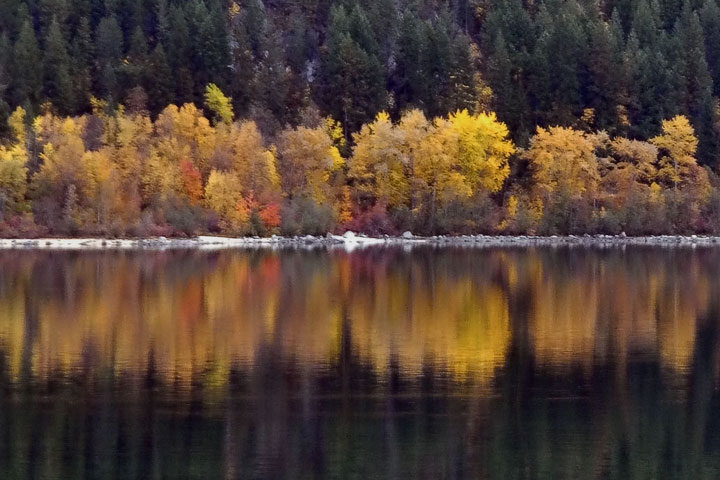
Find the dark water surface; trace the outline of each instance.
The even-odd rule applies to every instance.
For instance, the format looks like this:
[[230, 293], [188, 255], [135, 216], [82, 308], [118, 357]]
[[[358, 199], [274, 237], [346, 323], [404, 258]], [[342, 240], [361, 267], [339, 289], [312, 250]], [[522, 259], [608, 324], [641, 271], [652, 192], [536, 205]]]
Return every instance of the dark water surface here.
[[90, 252], [84, 253], [0, 252], [0, 479], [228, 478], [571, 479], [719, 478], [720, 467], [720, 249], [672, 250], [634, 248], [602, 250], [565, 248], [476, 250], [423, 248], [406, 251], [399, 248], [356, 251]]

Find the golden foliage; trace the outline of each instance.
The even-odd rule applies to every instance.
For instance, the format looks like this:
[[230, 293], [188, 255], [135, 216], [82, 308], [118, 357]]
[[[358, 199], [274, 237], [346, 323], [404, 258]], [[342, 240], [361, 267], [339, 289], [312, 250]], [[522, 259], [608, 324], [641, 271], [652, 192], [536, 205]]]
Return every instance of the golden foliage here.
[[593, 138], [583, 132], [567, 127], [551, 127], [547, 129], [538, 127], [537, 135], [531, 140], [531, 145], [525, 154], [533, 169], [533, 176], [537, 188], [546, 195], [562, 190], [574, 196], [578, 196], [594, 192], [600, 179]]

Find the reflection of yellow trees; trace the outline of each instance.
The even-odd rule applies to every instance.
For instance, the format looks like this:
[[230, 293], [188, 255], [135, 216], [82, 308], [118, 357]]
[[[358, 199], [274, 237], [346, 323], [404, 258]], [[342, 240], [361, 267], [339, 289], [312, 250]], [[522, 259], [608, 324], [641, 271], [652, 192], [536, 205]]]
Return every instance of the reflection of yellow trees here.
[[527, 252], [499, 251], [467, 253], [448, 251], [416, 256], [395, 251], [327, 254], [272, 252], [86, 254], [74, 257], [50, 256], [41, 252], [0, 256], [0, 347], [7, 356], [9, 374], [16, 378], [26, 371], [41, 379], [56, 374], [143, 375], [150, 363], [164, 383], [186, 383], [201, 376], [211, 384], [225, 385], [233, 365], [253, 367], [264, 348], [284, 360], [319, 366], [332, 364], [348, 340], [356, 358], [381, 373], [395, 360], [405, 374], [416, 375], [427, 362], [459, 379], [472, 378], [488, 385], [497, 368], [504, 366], [515, 328], [528, 328], [530, 345], [540, 365], [590, 367], [599, 361], [615, 360], [624, 364], [629, 353], [656, 354], [663, 364], [683, 372], [691, 365], [698, 322], [707, 315], [716, 276], [699, 251], [665, 257], [659, 252], [614, 253], [604, 257], [595, 254], [538, 250]]
[[407, 272], [384, 272], [374, 277], [370, 287], [355, 289], [349, 310], [356, 341], [362, 356], [371, 357], [376, 365], [387, 365], [393, 356], [397, 356], [402, 366], [411, 371], [419, 371], [425, 361], [431, 361], [453, 374], [474, 374], [489, 380], [496, 368], [502, 365], [510, 339], [510, 324], [507, 300], [500, 286], [480, 282], [467, 274], [454, 279], [451, 275], [440, 274], [433, 278], [422, 272], [416, 267]]
[[600, 360], [613, 359], [623, 364], [629, 353], [659, 354], [662, 363], [679, 371], [687, 370], [692, 360], [698, 320], [706, 314], [710, 302], [711, 282], [714, 278], [713, 272], [703, 268], [697, 257], [689, 253], [683, 255], [682, 263], [674, 258], [664, 261], [660, 253], [656, 258], [637, 251], [638, 258], [633, 258], [633, 253], [617, 255], [611, 259], [603, 260], [593, 255], [578, 253], [567, 263], [551, 270], [536, 254], [518, 257], [530, 265], [523, 270], [534, 276], [529, 282], [533, 301], [530, 314], [530, 327], [533, 334], [533, 347], [540, 363], [559, 365], [582, 365], [587, 367]]

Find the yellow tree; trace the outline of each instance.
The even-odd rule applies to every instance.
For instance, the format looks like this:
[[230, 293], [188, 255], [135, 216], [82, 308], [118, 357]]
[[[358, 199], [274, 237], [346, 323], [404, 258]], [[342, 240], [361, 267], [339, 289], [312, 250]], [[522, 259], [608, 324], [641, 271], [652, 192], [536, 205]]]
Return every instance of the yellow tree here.
[[413, 168], [414, 184], [419, 191], [421, 197], [425, 199], [426, 205], [429, 215], [430, 230], [434, 230], [436, 213], [438, 204], [458, 197], [467, 198], [471, 196], [472, 192], [459, 172], [453, 168], [456, 164], [455, 155], [458, 141], [456, 132], [449, 128], [447, 120], [437, 119], [433, 126], [429, 127], [425, 136], [420, 139], [420, 143], [415, 150], [416, 155]]
[[192, 104], [186, 104], [179, 108], [175, 105], [171, 105], [164, 109], [158, 117], [155, 123], [156, 137], [155, 149], [158, 155], [177, 165], [184, 160], [190, 160], [198, 169], [206, 180], [212, 168], [211, 161], [215, 151], [215, 130], [201, 112]]
[[219, 87], [213, 83], [209, 83], [206, 87], [204, 98], [205, 104], [214, 114], [216, 122], [228, 125], [232, 123], [234, 116], [232, 105], [232, 98], [225, 96]]
[[434, 131], [434, 127], [421, 110], [413, 109], [404, 113], [396, 128], [400, 133], [402, 140], [401, 150], [402, 160], [406, 167], [407, 173], [409, 177], [408, 181], [409, 185], [410, 209], [413, 210], [417, 207], [417, 196], [422, 187], [419, 183], [416, 173], [416, 168], [418, 161], [422, 161], [423, 149], [424, 142], [430, 133]]
[[531, 165], [536, 186], [545, 196], [561, 191], [574, 197], [592, 193], [596, 190], [599, 180], [598, 162], [595, 153], [595, 145], [593, 137], [572, 128], [560, 127], [551, 127], [547, 129], [538, 127], [537, 135], [531, 140], [530, 148], [524, 153]]
[[666, 185], [677, 188], [679, 184], [684, 184], [693, 177], [698, 166], [695, 157], [698, 145], [698, 141], [693, 128], [685, 116], [679, 115], [670, 120], [663, 120], [662, 125], [662, 134], [651, 139], [650, 142], [660, 149], [661, 155], [659, 166], [659, 178], [664, 181]]
[[622, 137], [617, 137], [611, 141], [610, 146], [611, 154], [614, 161], [613, 167], [615, 171], [632, 180], [649, 185], [655, 181], [657, 176], [657, 168], [656, 164], [658, 155], [658, 151], [657, 147], [650, 143], [636, 140], [632, 140]]
[[94, 213], [92, 220], [100, 227], [104, 227], [111, 223], [116, 225], [120, 228], [124, 228], [138, 217], [140, 207], [134, 203], [129, 203], [127, 198], [122, 191], [122, 174], [113, 162], [111, 149], [105, 148], [97, 151], [87, 152], [83, 155], [82, 160], [87, 177], [87, 182], [84, 193], [90, 210]]
[[284, 193], [291, 197], [300, 196], [312, 198], [318, 203], [323, 203], [330, 198], [332, 192], [329, 182], [332, 173], [343, 167], [344, 161], [334, 141], [327, 128], [322, 127], [310, 128], [302, 126], [294, 129], [287, 129], [280, 133], [279, 142], [280, 174]]
[[84, 118], [75, 119], [69, 118], [61, 119], [47, 114], [35, 120], [35, 130], [43, 147], [40, 156], [43, 163], [33, 179], [36, 188], [65, 191], [67, 185], [74, 184], [78, 190], [86, 190], [88, 182], [88, 177], [81, 160], [85, 152], [85, 148], [82, 136]]
[[280, 179], [277, 169], [277, 156], [274, 148], [266, 148], [261, 133], [254, 121], [247, 121], [242, 123], [233, 125], [230, 131], [231, 146], [229, 150], [233, 157], [233, 167], [239, 180], [243, 195], [247, 197], [251, 196], [262, 202], [266, 202], [279, 195]]
[[221, 222], [221, 228], [227, 232], [238, 233], [243, 233], [246, 231], [250, 213], [247, 203], [241, 193], [241, 189], [238, 178], [233, 173], [213, 170], [210, 174], [205, 190], [205, 200], [207, 207], [214, 211], [219, 215]]
[[10, 127], [16, 142], [8, 147], [0, 146], [0, 219], [4, 212], [20, 213], [26, 209], [27, 205], [25, 199], [27, 188], [27, 176], [28, 170], [26, 166], [27, 161], [25, 120], [26, 116], [25, 110], [20, 107], [14, 111], [9, 120]]
[[406, 203], [409, 197], [409, 178], [407, 170], [407, 156], [403, 155], [403, 131], [392, 124], [388, 114], [383, 112], [379, 114], [374, 122], [363, 126], [360, 132], [353, 135], [355, 143], [353, 155], [348, 162], [348, 175], [360, 193], [373, 199], [383, 205], [391, 208]]
[[113, 133], [112, 138], [107, 138], [104, 145], [111, 149], [111, 157], [113, 162], [118, 168], [124, 182], [129, 183], [137, 182], [138, 174], [143, 168], [150, 154], [153, 129], [153, 125], [149, 117], [142, 115], [127, 115], [121, 109], [113, 119], [112, 123]]
[[82, 117], [77, 119], [68, 118], [60, 119], [48, 113], [35, 119], [35, 130], [43, 147], [40, 156], [42, 165], [34, 175], [31, 184], [34, 198], [44, 203], [47, 217], [42, 220], [50, 224], [55, 224], [59, 221], [67, 228], [74, 229], [88, 222], [92, 183], [83, 158], [86, 152], [82, 134], [86, 119]]
[[456, 152], [458, 165], [457, 170], [464, 178], [464, 180], [473, 191], [483, 189], [491, 193], [499, 191], [510, 173], [509, 158], [515, 151], [513, 143], [508, 139], [509, 133], [507, 126], [503, 123], [498, 121], [495, 113], [483, 113], [471, 115], [467, 110], [462, 110], [448, 116], [446, 127], [453, 132], [457, 140]]
[[[142, 198], [145, 203], [154, 203], [155, 200], [164, 201], [176, 195], [183, 196], [184, 188], [182, 173], [182, 161], [177, 163], [153, 150], [150, 155], [142, 172], [141, 185]], [[192, 162], [186, 161], [193, 167]]]
[[27, 188], [27, 182], [26, 153], [24, 147], [17, 145], [7, 148], [0, 145], [0, 220], [6, 211], [17, 213], [24, 211], [26, 206], [25, 199]]

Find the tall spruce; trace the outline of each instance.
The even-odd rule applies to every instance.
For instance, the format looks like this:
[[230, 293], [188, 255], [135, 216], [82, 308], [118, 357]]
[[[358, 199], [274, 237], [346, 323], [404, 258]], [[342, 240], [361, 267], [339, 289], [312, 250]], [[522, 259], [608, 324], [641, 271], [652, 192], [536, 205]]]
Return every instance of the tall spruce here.
[[45, 44], [43, 65], [44, 69], [43, 82], [43, 93], [62, 114], [70, 114], [74, 108], [72, 77], [70, 71], [70, 59], [67, 47], [67, 41], [62, 34], [58, 20], [54, 17], [49, 26]]

